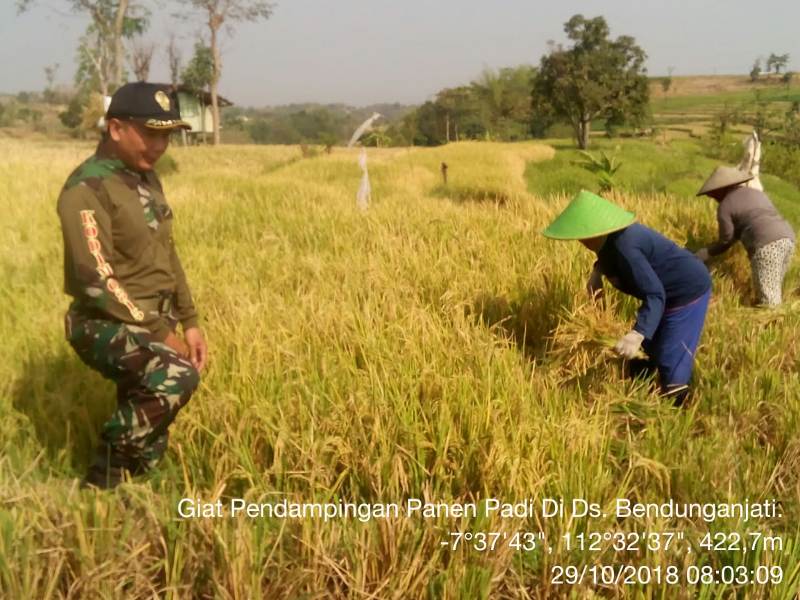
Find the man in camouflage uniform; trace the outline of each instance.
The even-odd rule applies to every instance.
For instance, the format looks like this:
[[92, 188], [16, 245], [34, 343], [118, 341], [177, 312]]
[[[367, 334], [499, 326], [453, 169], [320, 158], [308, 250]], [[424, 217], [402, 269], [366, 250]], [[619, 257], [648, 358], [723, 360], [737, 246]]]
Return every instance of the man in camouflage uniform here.
[[[207, 358], [207, 348], [183, 269], [177, 255], [172, 236], [172, 213], [153, 167], [167, 148], [171, 130], [189, 125], [180, 118], [176, 95], [166, 86], [141, 82], [123, 85], [113, 96], [106, 115], [106, 131], [95, 153], [69, 176], [57, 202], [65, 246], [65, 291], [74, 298], [66, 315], [66, 337], [83, 362], [117, 384], [117, 409], [103, 426], [100, 445], [83, 483], [103, 487], [112, 487], [123, 480], [126, 473], [141, 474], [154, 466], [167, 448], [168, 427], [196, 389]], [[183, 330], [183, 340], [175, 331], [179, 322]]]

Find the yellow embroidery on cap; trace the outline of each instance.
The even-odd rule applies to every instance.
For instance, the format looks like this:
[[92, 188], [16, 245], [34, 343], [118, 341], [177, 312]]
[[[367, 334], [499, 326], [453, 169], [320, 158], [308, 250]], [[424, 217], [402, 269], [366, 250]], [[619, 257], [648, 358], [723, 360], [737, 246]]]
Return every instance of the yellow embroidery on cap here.
[[164, 111], [170, 111], [170, 99], [167, 94], [160, 90], [155, 93], [155, 100]]
[[177, 127], [181, 127], [191, 129], [190, 125], [187, 122], [180, 119], [174, 120], [169, 120], [149, 119], [144, 123], [148, 128], [155, 129], [172, 129]]

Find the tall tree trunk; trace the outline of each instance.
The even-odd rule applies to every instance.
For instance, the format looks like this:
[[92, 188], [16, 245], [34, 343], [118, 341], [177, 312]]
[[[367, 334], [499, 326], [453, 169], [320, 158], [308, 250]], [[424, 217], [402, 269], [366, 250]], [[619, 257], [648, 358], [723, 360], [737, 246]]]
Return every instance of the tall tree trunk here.
[[180, 53], [176, 45], [174, 32], [170, 38], [169, 44], [167, 48], [168, 58], [168, 63], [170, 74], [170, 79], [173, 86], [177, 88], [179, 81], [181, 67], [180, 69], [181, 58]]
[[591, 119], [587, 116], [582, 116], [579, 122], [578, 129], [578, 147], [582, 150], [587, 149], [589, 144], [589, 134], [591, 126]]
[[[109, 95], [109, 82], [107, 76], [107, 68], [103, 63], [103, 59], [102, 55], [96, 55], [89, 49], [88, 45], [84, 45], [83, 50], [92, 63], [93, 67], [98, 78], [100, 92], [104, 97]], [[102, 53], [102, 48], [100, 50]]]
[[209, 20], [210, 32], [210, 44], [213, 60], [213, 70], [210, 87], [212, 110], [213, 145], [220, 145], [220, 119], [217, 87], [220, 78], [221, 70], [221, 54], [218, 45], [218, 30], [223, 22], [215, 15]]
[[123, 34], [124, 23], [128, 7], [129, 0], [120, 0], [117, 10], [113, 27], [113, 70], [112, 72], [113, 80], [112, 84], [114, 88], [119, 87], [122, 81], [122, 72], [124, 59]]

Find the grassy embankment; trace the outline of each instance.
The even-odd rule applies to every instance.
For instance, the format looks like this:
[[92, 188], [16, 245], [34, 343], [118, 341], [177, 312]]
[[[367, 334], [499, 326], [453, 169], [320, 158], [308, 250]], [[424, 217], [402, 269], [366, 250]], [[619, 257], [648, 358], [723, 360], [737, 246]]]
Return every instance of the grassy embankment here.
[[[739, 591], [746, 598], [792, 598], [800, 581], [799, 482], [800, 315], [786, 310], [760, 312], [748, 307], [749, 269], [739, 250], [715, 265], [715, 292], [697, 366], [697, 400], [684, 411], [665, 406], [642, 385], [624, 381], [606, 342], [628, 330], [636, 304], [611, 292], [607, 309], [587, 304], [582, 289], [592, 258], [576, 244], [550, 242], [537, 234], [563, 205], [582, 176], [568, 165], [570, 154], [553, 152], [536, 144], [461, 144], [435, 149], [369, 151], [374, 201], [367, 214], [357, 212], [354, 198], [360, 174], [354, 150], [301, 160], [297, 148], [238, 147], [175, 149], [179, 170], [163, 180], [176, 214], [176, 238], [213, 352], [202, 386], [174, 426], [169, 455], [159, 472], [109, 493], [77, 489], [96, 430], [112, 404], [113, 388], [78, 362], [63, 339], [61, 317], [68, 302], [61, 292], [61, 241], [53, 202], [66, 175], [91, 149], [89, 145], [1, 142], [0, 203], [6, 224], [0, 242], [3, 275], [0, 362], [0, 596], [17, 598], [172, 597], [526, 598], [589, 594], [588, 586], [552, 587], [548, 570], [555, 564], [646, 564], [783, 565], [784, 582], [773, 588], [754, 586]], [[494, 520], [281, 521], [234, 519], [177, 519], [179, 498], [320, 501], [401, 502], [410, 496], [435, 501], [466, 501], [491, 496], [512, 502], [541, 497], [586, 498], [610, 510], [616, 497], [655, 501], [733, 501], [778, 498], [785, 516], [771, 523], [650, 522], [651, 531], [681, 531], [695, 543], [694, 551], [618, 555], [605, 545], [601, 552], [567, 551], [557, 538], [589, 530], [643, 530], [643, 523], [602, 519]], [[681, 243], [710, 240], [715, 231], [711, 203], [689, 197], [711, 165], [686, 146], [664, 147], [625, 143], [618, 201]], [[448, 530], [543, 530], [554, 552], [448, 550], [439, 545]], [[695, 544], [707, 530], [779, 532], [784, 538], [782, 552], [704, 552]], [[647, 597], [729, 597], [734, 586], [642, 586]], [[797, 201], [797, 192], [768, 179], [783, 207]], [[438, 170], [442, 159], [449, 164], [450, 184], [442, 187]], [[797, 263], [787, 284], [797, 298]], [[633, 589], [610, 586], [603, 594], [620, 595]]]
[[[793, 85], [787, 86], [780, 82], [779, 78], [773, 76], [754, 84], [745, 76], [696, 76], [694, 77], [675, 77], [669, 91], [665, 92], [658, 83], [651, 84], [651, 107], [654, 125], [670, 136], [697, 137], [707, 133], [710, 125], [714, 118], [723, 111], [737, 111], [742, 114], [748, 114], [754, 112], [756, 99], [770, 103], [773, 109], [789, 108], [791, 104], [800, 100], [800, 88], [796, 76]], [[749, 133], [750, 129], [746, 125], [738, 124], [733, 127], [734, 132]]]

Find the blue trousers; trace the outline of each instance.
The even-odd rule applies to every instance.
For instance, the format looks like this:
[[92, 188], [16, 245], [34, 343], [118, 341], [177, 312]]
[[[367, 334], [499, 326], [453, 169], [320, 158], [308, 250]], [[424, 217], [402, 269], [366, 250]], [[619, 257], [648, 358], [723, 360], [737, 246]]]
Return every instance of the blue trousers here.
[[650, 365], [658, 370], [660, 382], [663, 391], [689, 384], [694, 366], [694, 358], [702, 331], [712, 290], [708, 290], [705, 294], [686, 305], [666, 310], [652, 339], [644, 341], [642, 347], [650, 358]]

